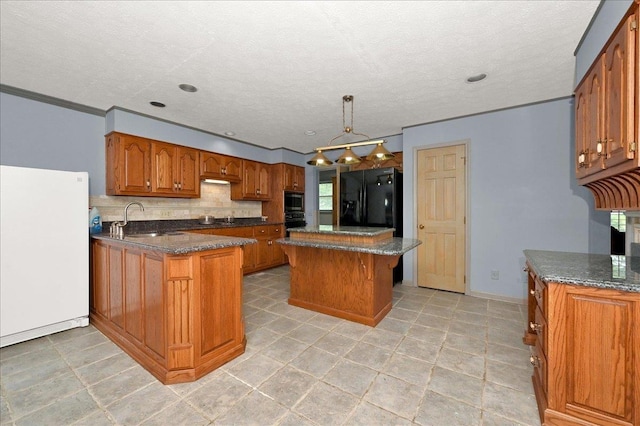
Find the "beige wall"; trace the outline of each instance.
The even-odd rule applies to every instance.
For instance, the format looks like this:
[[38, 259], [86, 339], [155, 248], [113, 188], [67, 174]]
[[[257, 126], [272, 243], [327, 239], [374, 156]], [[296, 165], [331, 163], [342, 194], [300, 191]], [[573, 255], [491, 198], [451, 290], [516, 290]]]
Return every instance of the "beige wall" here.
[[123, 220], [123, 210], [127, 203], [134, 201], [141, 202], [146, 209], [142, 213], [137, 206], [130, 207], [128, 219], [133, 221], [146, 220], [195, 219], [202, 215], [212, 215], [217, 218], [223, 218], [230, 214], [237, 218], [248, 217], [261, 217], [261, 201], [231, 201], [230, 196], [230, 185], [225, 185], [202, 183], [201, 188], [201, 198], [191, 199], [147, 197], [109, 196], [103, 195], [90, 197], [90, 205], [98, 208], [103, 221]]

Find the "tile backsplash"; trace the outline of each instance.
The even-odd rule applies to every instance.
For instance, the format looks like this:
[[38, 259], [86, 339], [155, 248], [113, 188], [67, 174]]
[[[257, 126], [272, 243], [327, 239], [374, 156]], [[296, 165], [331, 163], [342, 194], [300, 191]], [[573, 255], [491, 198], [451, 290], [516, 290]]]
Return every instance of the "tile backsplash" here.
[[141, 212], [138, 206], [130, 206], [128, 217], [130, 221], [146, 220], [195, 219], [203, 215], [212, 215], [217, 218], [221, 218], [231, 215], [238, 218], [249, 217], [261, 217], [262, 201], [231, 201], [230, 196], [230, 185], [201, 183], [201, 198], [192, 199], [125, 196], [90, 196], [90, 205], [98, 208], [103, 221], [114, 221], [123, 219], [123, 209], [129, 202], [137, 201], [144, 205], [144, 212]]

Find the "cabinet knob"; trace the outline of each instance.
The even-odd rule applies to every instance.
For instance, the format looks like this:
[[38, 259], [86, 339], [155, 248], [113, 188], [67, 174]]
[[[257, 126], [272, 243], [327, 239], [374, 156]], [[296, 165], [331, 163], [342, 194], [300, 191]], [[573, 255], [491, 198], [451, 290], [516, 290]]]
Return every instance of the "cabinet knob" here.
[[147, 188], [150, 189], [151, 187], [151, 185], [150, 180], [147, 180], [146, 183]]
[[528, 272], [531, 270], [529, 268], [525, 266], [523, 269], [524, 272]]
[[539, 368], [540, 366], [540, 358], [537, 356], [532, 355], [530, 358], [530, 362], [533, 367]]
[[261, 193], [260, 189], [256, 189], [256, 194], [261, 194]]
[[542, 325], [537, 323], [531, 322], [529, 324], [530, 329], [535, 332], [537, 333], [541, 331], [542, 327]]

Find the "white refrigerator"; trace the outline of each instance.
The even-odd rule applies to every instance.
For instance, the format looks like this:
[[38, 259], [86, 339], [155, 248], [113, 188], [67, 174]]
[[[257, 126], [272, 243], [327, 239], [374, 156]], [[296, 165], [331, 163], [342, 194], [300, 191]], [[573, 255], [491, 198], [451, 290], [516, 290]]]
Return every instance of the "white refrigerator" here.
[[0, 170], [0, 348], [9, 345], [72, 328], [88, 325], [89, 287], [89, 256], [88, 173], [50, 170], [7, 166], [1, 165]]

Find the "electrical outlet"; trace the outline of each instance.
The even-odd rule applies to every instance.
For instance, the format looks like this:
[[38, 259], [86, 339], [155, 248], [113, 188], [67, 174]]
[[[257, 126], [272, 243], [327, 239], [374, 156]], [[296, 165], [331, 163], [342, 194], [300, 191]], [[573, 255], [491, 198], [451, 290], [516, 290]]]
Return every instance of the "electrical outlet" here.
[[491, 279], [494, 280], [499, 280], [499, 270], [492, 270], [491, 273]]

